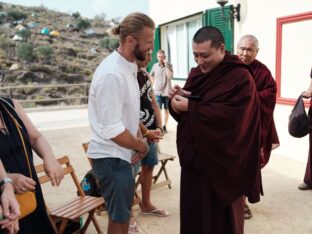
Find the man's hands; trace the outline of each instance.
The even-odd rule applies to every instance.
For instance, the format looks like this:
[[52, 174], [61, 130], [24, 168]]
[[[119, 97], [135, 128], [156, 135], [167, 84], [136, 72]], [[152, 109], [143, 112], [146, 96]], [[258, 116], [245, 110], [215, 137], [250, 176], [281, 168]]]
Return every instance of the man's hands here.
[[169, 96], [168, 94], [169, 99], [175, 98], [174, 97], [175, 95], [186, 96], [190, 96], [191, 94], [191, 92], [184, 90], [180, 87], [180, 86], [176, 85], [169, 91]]
[[140, 141], [140, 150], [134, 151], [134, 154], [133, 154], [131, 159], [131, 163], [134, 165], [139, 161], [143, 159], [147, 154], [149, 150], [149, 146], [145, 139], [142, 140], [140, 139], [137, 140]]
[[150, 142], [160, 142], [158, 141], [164, 137], [161, 136], [163, 136], [161, 131], [160, 129], [156, 129], [154, 130], [148, 130], [148, 134], [146, 136], [147, 141]]

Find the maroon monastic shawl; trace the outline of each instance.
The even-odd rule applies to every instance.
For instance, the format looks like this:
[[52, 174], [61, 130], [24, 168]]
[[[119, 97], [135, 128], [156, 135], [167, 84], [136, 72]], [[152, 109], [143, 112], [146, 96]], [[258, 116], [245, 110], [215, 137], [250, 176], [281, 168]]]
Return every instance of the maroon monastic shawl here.
[[279, 146], [279, 141], [274, 121], [273, 114], [276, 102], [276, 94], [277, 90], [276, 83], [269, 70], [266, 66], [257, 60], [255, 60], [249, 65], [254, 73], [254, 78], [259, 99], [261, 120], [261, 146], [263, 149], [263, 153], [261, 156], [261, 168], [265, 166], [268, 162], [271, 154], [271, 150]]
[[181, 166], [192, 168], [203, 172], [212, 188], [216, 198], [222, 205], [228, 205], [243, 195], [247, 195], [250, 202], [258, 202], [260, 197], [260, 116], [255, 85], [248, 66], [240, 62], [236, 56], [226, 54], [224, 60], [215, 68], [210, 72], [206, 74], [202, 73], [199, 67], [193, 68], [183, 89], [193, 92], [192, 95], [197, 95], [201, 97], [202, 101], [189, 101], [188, 111], [178, 115], [174, 112], [170, 105], [170, 111], [173, 117], [178, 121], [177, 132], [177, 147]]

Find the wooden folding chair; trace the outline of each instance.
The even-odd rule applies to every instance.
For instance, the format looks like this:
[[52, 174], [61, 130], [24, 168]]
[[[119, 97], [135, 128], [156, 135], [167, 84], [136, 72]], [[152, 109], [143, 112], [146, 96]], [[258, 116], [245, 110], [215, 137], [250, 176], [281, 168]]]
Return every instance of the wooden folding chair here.
[[[150, 189], [155, 189], [163, 186], [168, 185], [169, 189], [171, 189], [171, 181], [168, 175], [167, 171], [166, 166], [169, 160], [173, 161], [176, 156], [171, 154], [163, 153], [159, 151], [158, 152], [158, 159], [161, 164], [161, 166], [154, 176], [153, 177], [153, 181], [152, 188]], [[141, 183], [140, 179], [141, 177], [141, 175], [139, 175], [136, 181], [135, 186], [136, 190]], [[158, 182], [160, 177], [163, 173], [164, 174], [165, 180]]]
[[[80, 185], [73, 167], [70, 163], [68, 156], [64, 156], [58, 159], [58, 161], [62, 166], [64, 171], [64, 175], [70, 175], [78, 191], [79, 196], [76, 197], [66, 202], [55, 207], [49, 207], [47, 208], [49, 216], [56, 233], [63, 234], [65, 230], [67, 224], [69, 220], [73, 221], [78, 220], [82, 216], [88, 214], [88, 216], [84, 224], [77, 233], [85, 233], [91, 221], [92, 221], [94, 225], [96, 230], [99, 234], [103, 234], [99, 224], [94, 216], [96, 209], [104, 204], [104, 199], [101, 197], [86, 196], [83, 190]], [[35, 167], [41, 185], [50, 181], [50, 178], [45, 174], [43, 164], [40, 164]], [[56, 227], [55, 223], [60, 220], [60, 224], [58, 228]], [[76, 194], [76, 190], [72, 192]]]

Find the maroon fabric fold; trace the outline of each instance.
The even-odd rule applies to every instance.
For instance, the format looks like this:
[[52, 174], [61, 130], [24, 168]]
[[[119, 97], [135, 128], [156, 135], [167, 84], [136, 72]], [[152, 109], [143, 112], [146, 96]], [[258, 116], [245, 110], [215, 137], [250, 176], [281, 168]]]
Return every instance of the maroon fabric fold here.
[[279, 139], [277, 133], [273, 116], [273, 114], [276, 102], [276, 96], [277, 90], [276, 83], [269, 70], [266, 66], [257, 60], [255, 60], [249, 65], [252, 70], [254, 74], [254, 79], [256, 87], [258, 93], [260, 110], [261, 120], [261, 146], [263, 149], [263, 154], [261, 154], [261, 168], [263, 168], [268, 162], [271, 154], [271, 150], [279, 146]]
[[206, 176], [207, 182], [212, 188], [215, 198], [223, 205], [228, 205], [243, 195], [249, 196], [249, 202], [255, 202], [260, 201], [260, 118], [256, 88], [249, 67], [238, 60], [236, 56], [226, 54], [224, 60], [215, 68], [210, 72], [206, 74], [202, 73], [199, 67], [193, 68], [185, 85], [184, 89], [192, 92], [192, 95], [199, 95], [202, 101], [189, 101], [188, 111], [178, 116], [174, 114], [172, 108], [170, 111], [178, 122], [177, 131], [177, 145], [180, 162], [182, 167], [188, 167], [201, 172]]

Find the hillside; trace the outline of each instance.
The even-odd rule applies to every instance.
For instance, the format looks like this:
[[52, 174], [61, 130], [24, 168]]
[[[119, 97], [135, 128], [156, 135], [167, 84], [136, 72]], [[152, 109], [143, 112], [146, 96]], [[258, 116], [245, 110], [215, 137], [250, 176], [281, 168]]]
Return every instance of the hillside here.
[[[118, 39], [108, 37], [106, 31], [112, 26], [112, 22], [105, 20], [105, 15], [101, 18], [100, 16], [90, 19], [82, 18], [78, 12], [72, 15], [49, 10], [44, 7], [27, 7], [0, 2], [0, 73], [6, 74], [1, 86], [4, 87], [22, 85], [70, 84], [90, 82], [93, 73], [96, 67], [103, 58], [114, 48], [118, 45]], [[34, 99], [36, 94], [32, 97], [26, 94], [16, 93], [15, 96], [19, 99]], [[63, 91], [58, 94], [49, 93], [44, 95], [53, 96], [62, 96], [67, 95], [67, 91]], [[3, 95], [3, 88], [0, 91], [0, 96]], [[53, 92], [58, 92], [55, 88]]]

